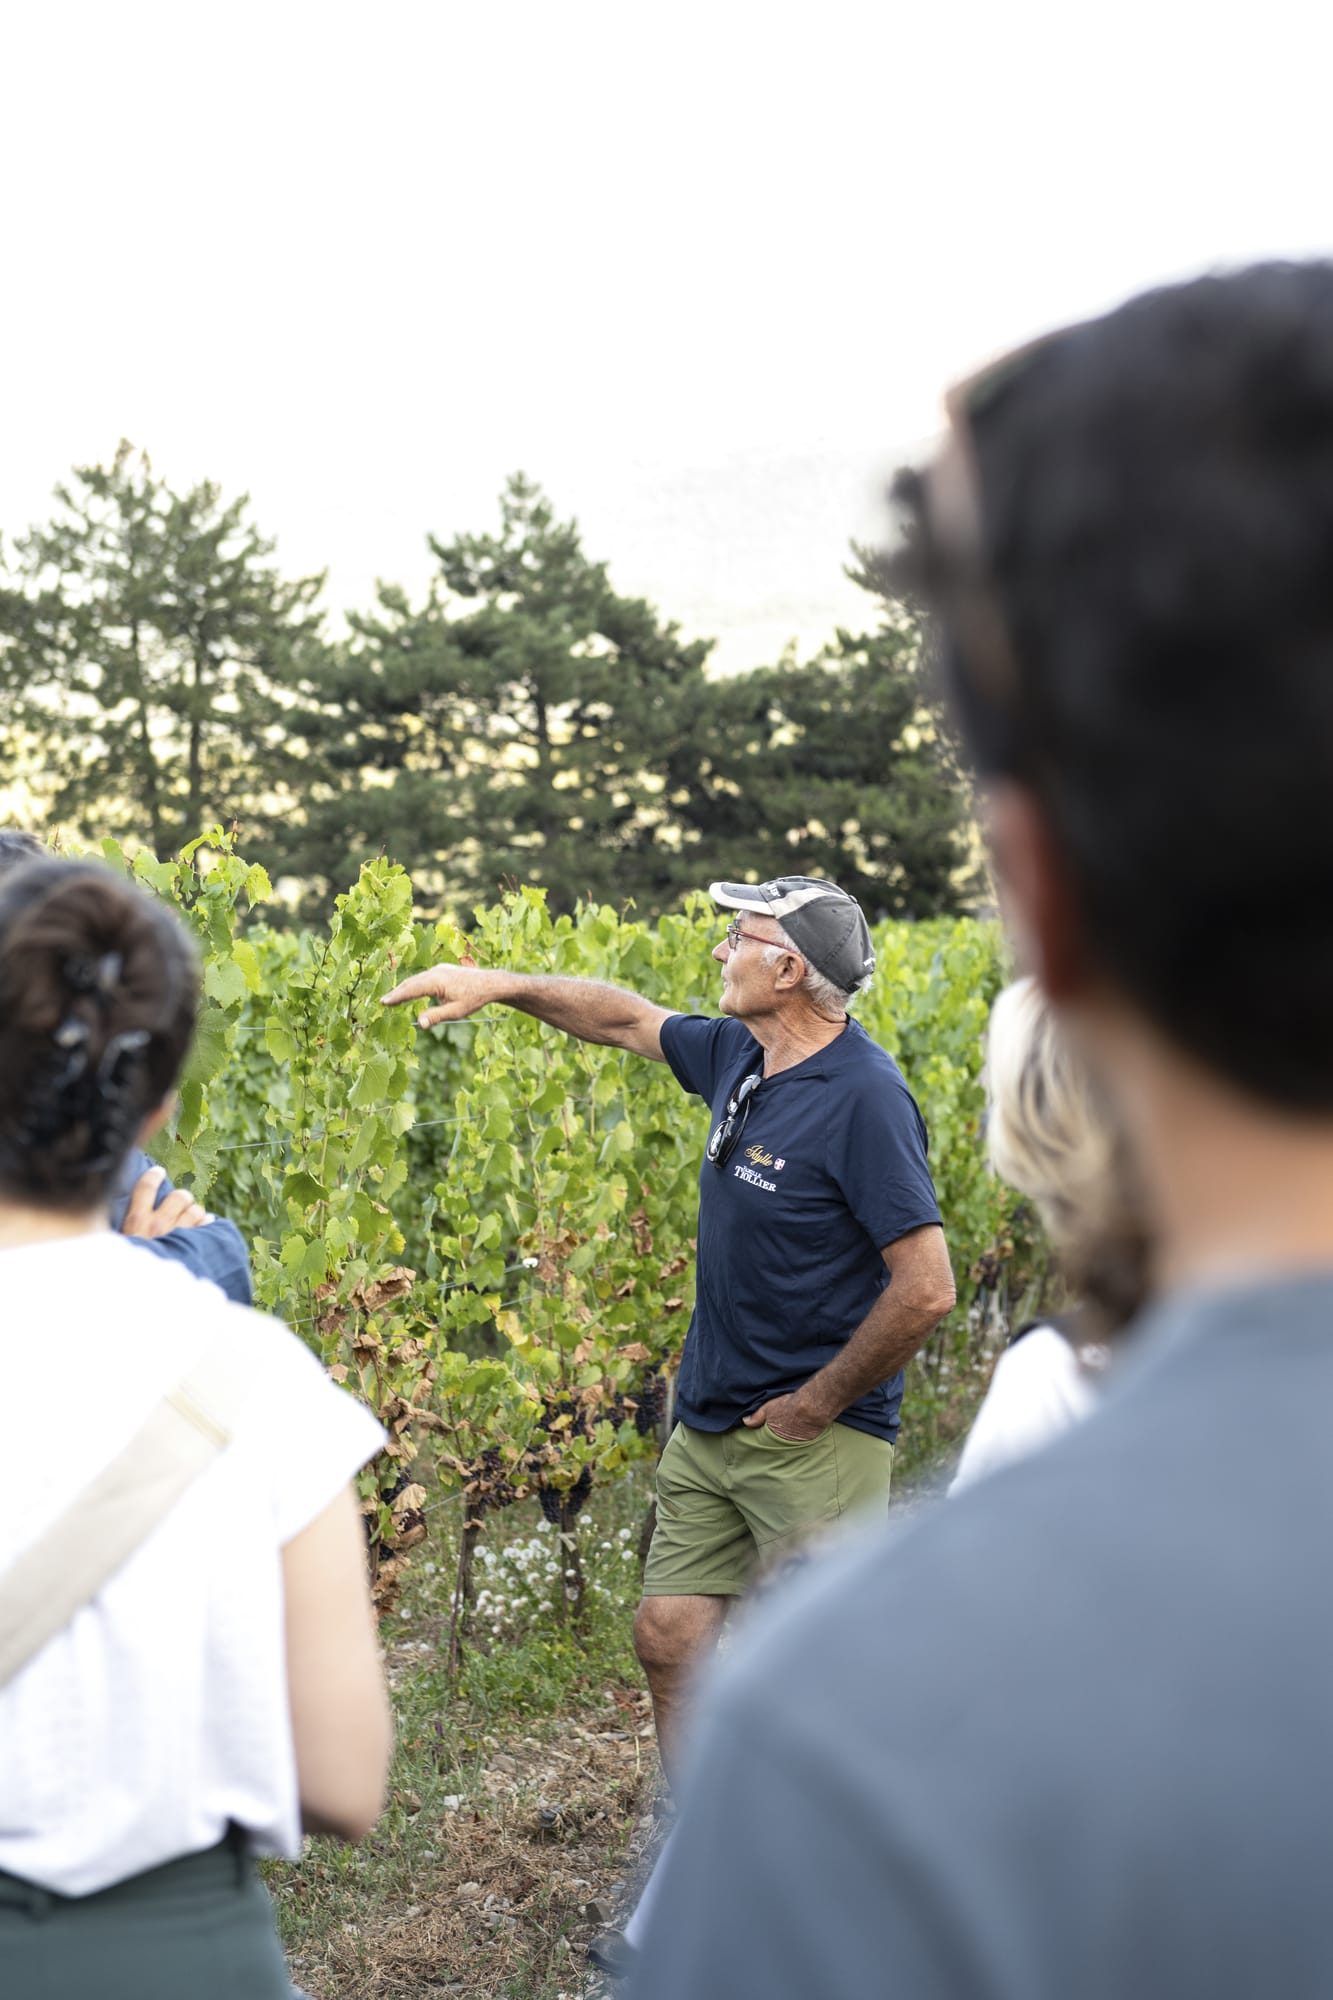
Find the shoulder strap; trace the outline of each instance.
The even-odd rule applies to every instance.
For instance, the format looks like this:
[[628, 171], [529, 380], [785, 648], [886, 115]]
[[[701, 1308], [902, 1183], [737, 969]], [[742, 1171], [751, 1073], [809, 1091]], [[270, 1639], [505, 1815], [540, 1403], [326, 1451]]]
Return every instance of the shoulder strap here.
[[230, 1441], [245, 1385], [225, 1334], [210, 1342], [187, 1375], [163, 1397], [125, 1447], [0, 1578], [0, 1688], [4, 1687], [97, 1593], [123, 1565]]

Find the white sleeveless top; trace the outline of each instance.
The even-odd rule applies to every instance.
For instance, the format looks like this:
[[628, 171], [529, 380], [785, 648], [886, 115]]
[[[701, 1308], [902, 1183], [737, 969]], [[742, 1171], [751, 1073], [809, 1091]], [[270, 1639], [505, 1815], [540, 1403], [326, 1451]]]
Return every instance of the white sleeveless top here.
[[996, 1471], [1031, 1454], [1090, 1413], [1098, 1398], [1097, 1382], [1080, 1363], [1077, 1351], [1055, 1326], [1044, 1324], [1032, 1328], [999, 1355], [988, 1390], [964, 1445], [949, 1492], [956, 1495]]
[[231, 1820], [247, 1829], [257, 1852], [295, 1857], [300, 1852], [300, 1820], [286, 1681], [281, 1549], [317, 1517], [382, 1443], [384, 1433], [366, 1409], [331, 1382], [312, 1353], [280, 1323], [227, 1301], [218, 1290], [108, 1231], [0, 1253], [0, 1574], [123, 1448], [161, 1396], [186, 1373], [207, 1340], [225, 1328], [253, 1385], [232, 1441], [97, 1597], [0, 1692], [0, 1868], [64, 1895], [83, 1895], [221, 1840]]

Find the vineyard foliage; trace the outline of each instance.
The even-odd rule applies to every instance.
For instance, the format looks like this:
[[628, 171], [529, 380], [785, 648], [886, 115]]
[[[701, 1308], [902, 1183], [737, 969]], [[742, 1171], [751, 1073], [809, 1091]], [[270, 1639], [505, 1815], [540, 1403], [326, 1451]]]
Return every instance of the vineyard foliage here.
[[[679, 1089], [666, 1065], [576, 1041], [502, 1007], [423, 1035], [408, 1008], [384, 1009], [380, 997], [407, 973], [443, 959], [607, 979], [676, 1009], [713, 1012], [719, 988], [717, 911], [701, 896], [651, 926], [603, 906], [551, 919], [541, 893], [527, 888], [478, 913], [474, 930], [414, 924], [408, 876], [386, 860], [367, 865], [321, 934], [268, 929], [263, 919], [270, 884], [216, 833], [171, 863], [105, 853], [183, 910], [205, 954], [205, 1010], [176, 1116], [157, 1150], [169, 1172], [238, 1224], [251, 1245], [258, 1303], [298, 1330], [337, 1378], [373, 1407], [391, 1436], [387, 1453], [364, 1479], [368, 1521], [389, 1572], [425, 1533], [428, 1510], [451, 1491], [468, 1494], [474, 1515], [534, 1489], [564, 1527], [588, 1490], [652, 1448], [664, 1385], [680, 1354], [692, 1299], [697, 1183], [709, 1111]], [[1004, 975], [997, 928], [967, 919], [880, 925], [876, 981], [855, 1008], [866, 1030], [897, 1057], [922, 1107], [962, 1303], [913, 1372], [902, 1440], [920, 1460], [943, 1440], [958, 1378], [985, 1361], [993, 1301], [1038, 1269], [1008, 1196], [985, 1170], [980, 1147], [982, 1042], [989, 1004]]]

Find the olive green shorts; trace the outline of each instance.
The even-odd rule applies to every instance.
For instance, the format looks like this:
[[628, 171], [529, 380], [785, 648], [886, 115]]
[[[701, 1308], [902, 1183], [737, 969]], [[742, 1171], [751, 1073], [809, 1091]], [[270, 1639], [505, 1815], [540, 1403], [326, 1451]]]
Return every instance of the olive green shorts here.
[[760, 1569], [795, 1555], [812, 1536], [848, 1514], [887, 1511], [893, 1452], [889, 1442], [838, 1422], [811, 1442], [786, 1442], [764, 1426], [713, 1433], [677, 1424], [662, 1455], [657, 1474], [657, 1516], [642, 1587], [646, 1596], [743, 1594]]

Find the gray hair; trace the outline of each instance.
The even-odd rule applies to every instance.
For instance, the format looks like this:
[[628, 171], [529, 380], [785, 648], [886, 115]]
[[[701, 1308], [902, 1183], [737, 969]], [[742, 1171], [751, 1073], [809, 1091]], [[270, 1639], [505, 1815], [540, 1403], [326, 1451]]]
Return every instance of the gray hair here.
[[846, 1013], [859, 988], [843, 989], [816, 968], [790, 937], [783, 927], [778, 925], [779, 941], [767, 947], [763, 954], [764, 963], [771, 964], [785, 951], [801, 959], [806, 968], [803, 989], [808, 1002], [820, 1014], [836, 1017]]

